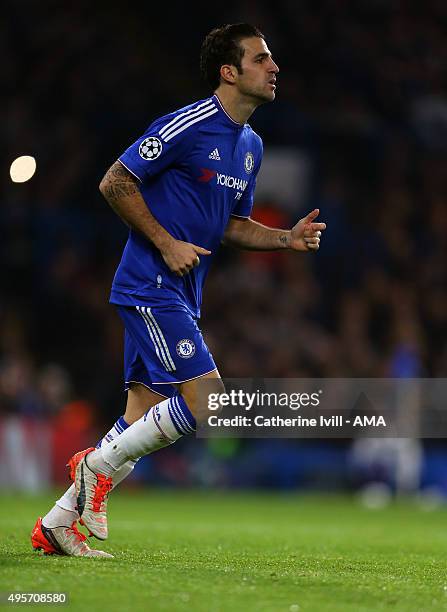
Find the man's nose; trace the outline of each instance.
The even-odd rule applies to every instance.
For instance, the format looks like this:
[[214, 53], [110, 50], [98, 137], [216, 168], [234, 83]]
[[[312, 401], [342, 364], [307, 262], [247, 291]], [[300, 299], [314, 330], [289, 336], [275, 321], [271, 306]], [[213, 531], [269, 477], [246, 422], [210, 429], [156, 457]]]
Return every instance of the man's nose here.
[[269, 72], [272, 72], [276, 74], [279, 73], [279, 68], [276, 63], [272, 60], [271, 63], [271, 65], [269, 69]]

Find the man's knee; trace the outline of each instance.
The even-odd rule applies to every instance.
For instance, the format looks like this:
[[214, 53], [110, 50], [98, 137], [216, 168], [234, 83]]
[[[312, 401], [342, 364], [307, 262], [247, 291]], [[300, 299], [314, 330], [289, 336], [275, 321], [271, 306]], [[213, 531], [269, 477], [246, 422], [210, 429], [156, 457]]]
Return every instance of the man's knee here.
[[[198, 423], [205, 421], [209, 415], [209, 396], [218, 397], [225, 392], [225, 388], [221, 378], [200, 378], [180, 386], [179, 391], [193, 416]], [[213, 414], [219, 413], [220, 409], [213, 410]]]
[[141, 418], [149, 408], [155, 405], [164, 399], [163, 397], [153, 392], [142, 384], [136, 383], [132, 383], [129, 388], [126, 409], [124, 416], [126, 423], [130, 425]]

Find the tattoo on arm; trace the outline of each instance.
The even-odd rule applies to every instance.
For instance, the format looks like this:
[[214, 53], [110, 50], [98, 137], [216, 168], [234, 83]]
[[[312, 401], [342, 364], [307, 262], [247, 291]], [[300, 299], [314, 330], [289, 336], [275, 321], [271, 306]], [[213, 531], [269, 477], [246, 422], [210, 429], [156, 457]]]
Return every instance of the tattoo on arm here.
[[100, 188], [102, 192], [111, 205], [115, 204], [123, 197], [130, 197], [135, 194], [140, 192], [138, 181], [121, 163], [117, 161], [111, 167], [106, 174], [101, 182]]
[[161, 250], [164, 246], [172, 241], [172, 236], [158, 222], [153, 216], [141, 193], [139, 180], [118, 161], [109, 168], [100, 185], [100, 191], [111, 207], [127, 226], [143, 235], [146, 239], [152, 242]]
[[285, 246], [287, 246], [288, 241], [287, 236], [286, 234], [282, 234], [281, 236], [280, 234], [279, 241]]

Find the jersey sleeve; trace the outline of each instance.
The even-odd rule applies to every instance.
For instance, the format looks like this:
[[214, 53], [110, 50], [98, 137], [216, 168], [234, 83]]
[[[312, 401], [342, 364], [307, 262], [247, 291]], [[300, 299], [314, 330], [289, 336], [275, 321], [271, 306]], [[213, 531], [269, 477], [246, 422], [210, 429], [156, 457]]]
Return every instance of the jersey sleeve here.
[[236, 203], [231, 214], [233, 216], [243, 218], [249, 218], [253, 207], [257, 176], [261, 166], [263, 150], [262, 146], [262, 142], [259, 138], [259, 149], [257, 155], [258, 159], [254, 161], [254, 169], [246, 187], [240, 199]]
[[166, 141], [160, 133], [167, 125], [172, 118], [168, 116], [160, 119], [151, 124], [144, 134], [133, 143], [118, 159], [132, 174], [142, 182], [149, 178], [154, 176], [175, 165], [179, 160], [184, 158], [192, 147], [194, 143], [194, 138], [188, 129]]

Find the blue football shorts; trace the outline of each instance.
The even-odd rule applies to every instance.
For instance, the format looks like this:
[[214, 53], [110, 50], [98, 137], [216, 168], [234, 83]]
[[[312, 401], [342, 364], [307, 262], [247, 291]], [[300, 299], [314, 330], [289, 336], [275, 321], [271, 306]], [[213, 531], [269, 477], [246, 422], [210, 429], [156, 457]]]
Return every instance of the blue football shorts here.
[[187, 310], [173, 306], [151, 307], [145, 304], [137, 306], [116, 306], [125, 327], [124, 352], [124, 370], [125, 390], [127, 390], [132, 382], [141, 383], [155, 392], [166, 397], [171, 397], [177, 392], [172, 384], [185, 382], [199, 377], [216, 369], [216, 364], [204, 340], [196, 321]]

